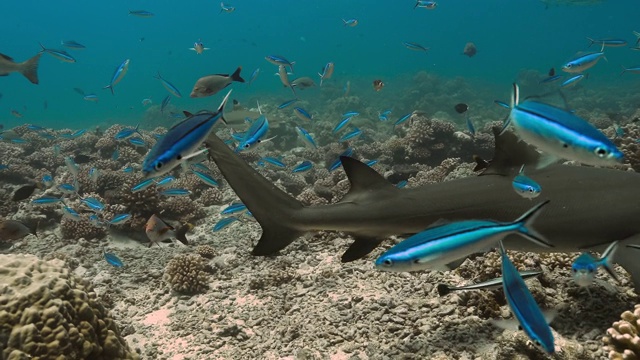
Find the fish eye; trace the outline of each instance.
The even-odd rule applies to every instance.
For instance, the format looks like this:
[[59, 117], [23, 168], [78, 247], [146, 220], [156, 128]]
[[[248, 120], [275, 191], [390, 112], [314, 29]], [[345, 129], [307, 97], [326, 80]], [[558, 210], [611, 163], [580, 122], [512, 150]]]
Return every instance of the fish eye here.
[[571, 62], [570, 64], [569, 62], [567, 65], [566, 63], [566, 68], [571, 68], [572, 66]]
[[157, 162], [154, 167], [156, 170], [160, 170], [162, 168], [163, 164], [162, 162]]
[[249, 144], [245, 144], [244, 147], [248, 149], [250, 146]]
[[541, 345], [540, 341], [536, 340], [534, 340], [534, 344], [538, 346], [538, 347], [542, 347], [542, 343]]
[[534, 193], [536, 191], [531, 187], [528, 189], [530, 193]]
[[572, 268], [572, 272], [575, 273], [577, 273], [577, 269], [576, 268]]
[[595, 152], [598, 157], [602, 158], [608, 155], [608, 151], [605, 148], [599, 147], [595, 149]]
[[390, 259], [386, 259], [383, 261], [383, 265], [387, 266], [391, 266], [393, 265], [393, 261]]
[[176, 158], [178, 161], [182, 159], [182, 157], [179, 153]]

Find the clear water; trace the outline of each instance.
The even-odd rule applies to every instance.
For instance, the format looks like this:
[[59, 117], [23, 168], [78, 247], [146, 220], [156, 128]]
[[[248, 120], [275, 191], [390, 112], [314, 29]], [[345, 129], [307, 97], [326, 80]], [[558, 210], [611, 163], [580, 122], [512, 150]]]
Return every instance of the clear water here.
[[[616, 0], [588, 6], [548, 6], [537, 0], [492, 0], [486, 1], [442, 0], [434, 10], [413, 9], [413, 0], [394, 1], [332, 0], [325, 1], [289, 0], [229, 2], [238, 9], [232, 13], [220, 13], [219, 3], [215, 1], [59, 1], [23, 0], [3, 3], [0, 30], [4, 39], [1, 52], [21, 62], [40, 51], [39, 42], [50, 48], [61, 48], [60, 40], [75, 40], [87, 46], [85, 50], [66, 49], [77, 59], [77, 63], [64, 63], [46, 54], [42, 57], [39, 71], [40, 85], [32, 85], [17, 73], [0, 79], [0, 123], [12, 127], [26, 122], [56, 128], [85, 128], [95, 124], [136, 123], [141, 121], [147, 109], [141, 105], [142, 98], [151, 98], [157, 105], [168, 93], [154, 77], [157, 71], [179, 88], [184, 97], [171, 100], [178, 110], [195, 110], [216, 107], [222, 95], [191, 100], [189, 93], [198, 77], [214, 73], [231, 73], [238, 65], [243, 67], [243, 77], [247, 80], [254, 69], [260, 67], [261, 74], [252, 87], [234, 82], [234, 99], [267, 99], [275, 104], [292, 96], [273, 73], [278, 69], [263, 59], [268, 54], [280, 54], [295, 62], [296, 75], [317, 78], [317, 73], [328, 60], [335, 63], [335, 72], [325, 88], [340, 88], [349, 80], [354, 94], [372, 97], [371, 81], [382, 78], [386, 85], [375, 101], [392, 105], [411, 87], [409, 79], [421, 70], [445, 79], [462, 78], [487, 97], [508, 99], [511, 84], [523, 70], [535, 70], [544, 75], [552, 66], [558, 69], [577, 52], [587, 50], [588, 38], [623, 38], [633, 45], [636, 40], [632, 30], [640, 31], [637, 15], [638, 1]], [[626, 48], [606, 48], [606, 59], [590, 70], [589, 88], [615, 89], [621, 96], [608, 94], [615, 101], [626, 94], [637, 92], [640, 75], [628, 74], [619, 78], [620, 66], [640, 66], [640, 52]], [[129, 72], [115, 88], [115, 97], [101, 88], [108, 84], [115, 68], [126, 58], [131, 59]], [[100, 95], [99, 103], [85, 102], [73, 87]], [[465, 44], [470, 41], [478, 46], [478, 54], [471, 59], [461, 54]], [[431, 49], [427, 54], [402, 47], [402, 41], [419, 43]], [[198, 38], [210, 49], [201, 56], [188, 50]], [[311, 101], [320, 98], [324, 88], [301, 92], [301, 97]], [[142, 9], [155, 13], [155, 17], [143, 18], [127, 15], [129, 10]], [[342, 26], [342, 18], [357, 18], [360, 24], [353, 28]], [[21, 120], [10, 115], [11, 108], [25, 114]], [[322, 114], [322, 107], [312, 109]]]

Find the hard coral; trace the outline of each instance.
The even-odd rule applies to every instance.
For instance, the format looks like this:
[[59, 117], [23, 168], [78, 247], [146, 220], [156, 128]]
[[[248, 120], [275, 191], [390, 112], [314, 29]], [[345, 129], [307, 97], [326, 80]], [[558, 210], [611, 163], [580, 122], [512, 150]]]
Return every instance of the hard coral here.
[[167, 265], [165, 271], [164, 278], [170, 285], [173, 290], [180, 293], [193, 294], [205, 291], [208, 287], [208, 275], [205, 271], [205, 263], [201, 256], [193, 254], [182, 254], [174, 257]]
[[81, 279], [73, 275], [61, 260], [42, 261], [31, 255], [0, 255], [0, 344], [2, 348], [2, 359], [23, 359], [27, 358], [50, 359], [139, 359], [137, 355], [129, 349], [110, 314], [98, 300], [90, 285]]
[[618, 360], [627, 359], [636, 359], [640, 358], [640, 304], [635, 306], [634, 312], [626, 311], [621, 314], [621, 321], [614, 322], [612, 327], [607, 330], [607, 335], [602, 339], [605, 344], [604, 348], [608, 353], [609, 358]]

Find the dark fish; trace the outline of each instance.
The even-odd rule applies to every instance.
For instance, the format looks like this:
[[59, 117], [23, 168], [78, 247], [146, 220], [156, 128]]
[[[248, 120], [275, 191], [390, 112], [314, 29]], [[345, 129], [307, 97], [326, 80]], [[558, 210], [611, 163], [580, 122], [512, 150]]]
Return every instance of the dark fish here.
[[7, 241], [13, 240], [17, 240], [22, 238], [29, 234], [33, 233], [35, 235], [36, 233], [20, 222], [13, 220], [5, 220], [0, 222], [0, 240]]
[[555, 68], [552, 67], [549, 71], [548, 74], [549, 77], [551, 77], [555, 76]]
[[384, 82], [383, 84], [382, 80], [374, 80], [373, 83], [373, 87], [375, 91], [380, 91], [384, 86]]
[[468, 42], [465, 46], [463, 52], [463, 54], [469, 57], [472, 57], [476, 55], [477, 51], [477, 49], [474, 43], [470, 42]]
[[461, 114], [465, 113], [468, 109], [470, 107], [466, 104], [464, 103], [460, 103], [456, 105], [455, 104], [454, 108], [457, 113]]
[[217, 74], [201, 77], [194, 86], [190, 95], [191, 98], [197, 98], [211, 96], [228, 86], [234, 81], [244, 83], [245, 81], [240, 75], [242, 67], [238, 67], [234, 73], [230, 75], [226, 74]]
[[39, 188], [38, 184], [30, 184], [28, 185], [24, 185], [14, 192], [12, 199], [14, 201], [21, 201], [29, 198], [34, 192], [37, 188]]
[[94, 159], [89, 156], [84, 154], [81, 154], [74, 156], [74, 159], [77, 164], [84, 164], [93, 161], [93, 160]]
[[37, 72], [39, 60], [42, 54], [43, 53], [39, 53], [34, 56], [26, 61], [19, 63], [14, 62], [12, 58], [4, 54], [0, 54], [0, 76], [6, 76], [13, 72], [17, 72], [20, 73], [32, 83], [34, 84], [38, 84], [38, 77]]

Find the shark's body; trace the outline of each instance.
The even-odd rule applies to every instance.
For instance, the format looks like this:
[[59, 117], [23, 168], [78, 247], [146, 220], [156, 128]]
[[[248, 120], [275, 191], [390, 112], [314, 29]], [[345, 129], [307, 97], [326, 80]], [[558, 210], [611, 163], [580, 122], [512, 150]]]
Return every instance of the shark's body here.
[[[496, 154], [488, 169], [482, 175], [413, 188], [397, 189], [371, 168], [354, 159], [342, 157], [343, 166], [351, 183], [351, 190], [339, 203], [321, 206], [305, 207], [264, 178], [240, 158], [212, 133], [207, 141], [211, 156], [231, 186], [261, 225], [264, 233], [253, 250], [253, 255], [269, 255], [278, 252], [304, 233], [323, 230], [343, 231], [354, 236], [355, 241], [342, 257], [342, 261], [351, 261], [363, 257], [389, 236], [414, 234], [423, 230], [439, 220], [453, 221], [475, 219], [490, 219], [498, 221], [510, 221], [526, 211], [531, 206], [531, 202], [518, 196], [511, 188], [512, 177], [522, 164], [534, 164], [538, 159], [537, 153], [509, 132], [496, 138]], [[553, 165], [527, 174], [542, 186], [542, 198], [551, 201], [537, 218], [534, 228], [553, 244], [553, 248], [541, 248], [515, 235], [508, 236], [504, 241], [505, 247], [513, 250], [537, 252], [576, 252], [588, 249], [601, 251], [614, 240], [621, 240], [620, 247], [640, 242], [640, 174], [611, 169], [558, 165]], [[632, 275], [636, 287], [640, 290], [640, 251], [632, 250], [616, 252], [614, 261], [622, 266]]]

